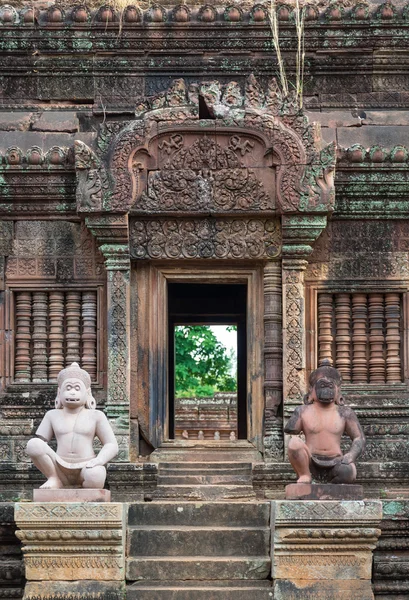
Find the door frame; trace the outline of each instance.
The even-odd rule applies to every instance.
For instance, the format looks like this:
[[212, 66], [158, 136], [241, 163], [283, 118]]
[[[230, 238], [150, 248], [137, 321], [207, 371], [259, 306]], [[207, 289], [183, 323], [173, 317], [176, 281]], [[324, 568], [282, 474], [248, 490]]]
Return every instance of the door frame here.
[[263, 382], [264, 376], [263, 351], [264, 300], [263, 291], [263, 263], [253, 263], [249, 265], [240, 265], [230, 263], [218, 264], [207, 262], [191, 262], [182, 264], [178, 262], [151, 262], [139, 261], [133, 271], [133, 280], [137, 293], [137, 302], [131, 302], [132, 308], [131, 318], [136, 335], [132, 335], [131, 344], [131, 419], [137, 419], [147, 441], [156, 449], [168, 438], [169, 423], [168, 396], [168, 307], [167, 283], [247, 283], [247, 313], [246, 318], [247, 340], [247, 439], [261, 452], [263, 445], [263, 426], [264, 404]]

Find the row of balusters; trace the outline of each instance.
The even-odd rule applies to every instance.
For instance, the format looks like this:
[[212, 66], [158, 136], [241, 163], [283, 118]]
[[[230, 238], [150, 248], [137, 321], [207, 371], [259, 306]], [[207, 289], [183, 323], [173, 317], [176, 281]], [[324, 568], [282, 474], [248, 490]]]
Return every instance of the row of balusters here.
[[97, 295], [95, 291], [76, 291], [30, 292], [24, 291], [15, 293], [15, 318], [16, 324], [15, 347], [15, 380], [19, 382], [39, 382], [56, 381], [59, 371], [73, 362], [78, 362], [90, 375], [92, 380], [96, 380], [97, 372]]
[[328, 357], [340, 371], [344, 382], [361, 383], [396, 383], [402, 381], [401, 351], [401, 293], [389, 293], [319, 293], [318, 298], [318, 350], [319, 362]]

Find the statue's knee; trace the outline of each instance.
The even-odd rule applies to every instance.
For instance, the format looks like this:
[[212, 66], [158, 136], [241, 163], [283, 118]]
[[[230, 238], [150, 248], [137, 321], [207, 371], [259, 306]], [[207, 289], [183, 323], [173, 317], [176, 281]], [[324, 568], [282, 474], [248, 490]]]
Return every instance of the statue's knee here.
[[47, 444], [42, 440], [38, 438], [34, 438], [29, 440], [26, 447], [26, 451], [29, 457], [34, 458], [44, 456], [47, 452]]
[[336, 483], [342, 483], [347, 484], [355, 482], [357, 471], [356, 473], [356, 468], [354, 463], [346, 464], [341, 463], [334, 468], [334, 479], [336, 479]]
[[83, 488], [103, 488], [105, 483], [106, 475], [106, 467], [99, 465], [91, 468], [85, 468], [82, 470], [83, 484]]
[[288, 445], [288, 449], [289, 453], [295, 453], [306, 448], [306, 446], [304, 442], [298, 437], [292, 437], [290, 440]]

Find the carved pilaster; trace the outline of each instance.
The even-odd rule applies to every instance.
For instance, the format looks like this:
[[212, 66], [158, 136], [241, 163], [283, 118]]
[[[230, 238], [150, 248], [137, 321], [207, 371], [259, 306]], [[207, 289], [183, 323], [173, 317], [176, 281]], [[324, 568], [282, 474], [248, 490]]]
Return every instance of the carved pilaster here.
[[[118, 460], [128, 460], [129, 454], [130, 367], [130, 268], [128, 226], [128, 215], [107, 215], [105, 216], [87, 217], [86, 224], [96, 238], [104, 257], [107, 274], [107, 308], [108, 320], [107, 324], [108, 344], [108, 366], [107, 370], [108, 386], [107, 402], [105, 410], [108, 418], [112, 420], [121, 448]], [[88, 312], [87, 321], [92, 316]]]
[[286, 402], [290, 401], [294, 405], [302, 401], [306, 386], [305, 375], [306, 360], [305, 353], [305, 308], [304, 285], [304, 273], [307, 263], [305, 259], [283, 259], [283, 358], [283, 391]]
[[327, 215], [310, 215], [297, 214], [282, 217], [283, 243], [282, 279], [283, 285], [283, 379], [284, 403], [297, 404], [301, 401], [306, 388], [305, 323], [305, 301], [304, 272], [308, 263], [308, 257], [311, 253], [313, 244], [327, 225]]
[[264, 268], [264, 354], [265, 376], [264, 388], [265, 398], [265, 445], [266, 457], [279, 460], [283, 458], [283, 436], [282, 419], [279, 408], [282, 402], [282, 300], [282, 287], [281, 266], [279, 262], [268, 262]]

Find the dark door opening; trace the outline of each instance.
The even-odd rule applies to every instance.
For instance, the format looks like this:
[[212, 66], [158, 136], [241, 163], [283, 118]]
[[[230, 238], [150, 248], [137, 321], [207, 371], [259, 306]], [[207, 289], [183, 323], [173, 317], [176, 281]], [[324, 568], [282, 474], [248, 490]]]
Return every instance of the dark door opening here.
[[[235, 428], [231, 427], [230, 438], [247, 439], [247, 346], [246, 325], [247, 303], [247, 284], [222, 284], [168, 283], [169, 365], [168, 371], [169, 377], [169, 439], [174, 439], [176, 431], [180, 433], [175, 424], [176, 414], [179, 410], [180, 400], [176, 394], [175, 368], [176, 364], [175, 344], [176, 340], [176, 328], [190, 327], [193, 331], [196, 326], [211, 326], [220, 325], [229, 326], [237, 331], [237, 356], [236, 360], [237, 374], [237, 390], [235, 398], [228, 398], [226, 394], [222, 394], [214, 402], [229, 403], [230, 417], [235, 413]], [[191, 428], [195, 433], [199, 432], [199, 439], [206, 439], [206, 432], [202, 431], [203, 427], [203, 421], [198, 420], [197, 424], [193, 423]], [[195, 415], [200, 413], [198, 407], [194, 406], [195, 411], [190, 411], [190, 419], [196, 419]], [[220, 433], [215, 429], [214, 439], [219, 439]], [[188, 431], [184, 431], [184, 435], [188, 435]]]

